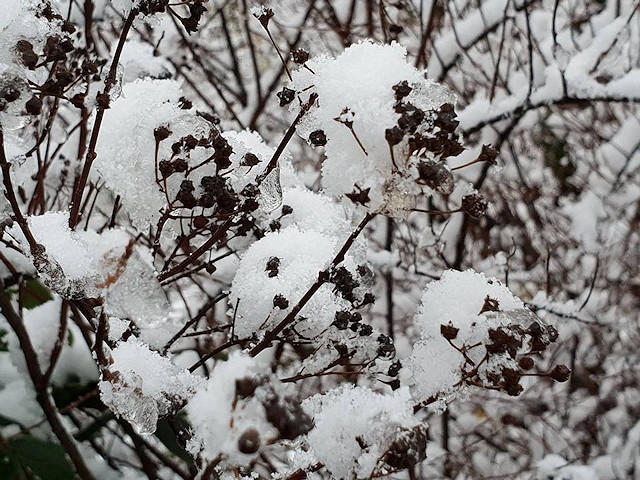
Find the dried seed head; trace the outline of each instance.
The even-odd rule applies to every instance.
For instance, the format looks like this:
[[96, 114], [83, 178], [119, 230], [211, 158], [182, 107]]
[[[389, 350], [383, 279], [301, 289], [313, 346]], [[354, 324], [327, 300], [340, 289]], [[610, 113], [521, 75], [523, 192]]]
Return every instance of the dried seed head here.
[[400, 388], [401, 384], [399, 379], [395, 378], [397, 379], [394, 379], [390, 382], [388, 384], [393, 391], [394, 391]]
[[167, 178], [168, 177], [174, 173], [174, 169], [173, 165], [170, 161], [166, 160], [161, 160], [158, 165], [158, 169], [160, 172], [163, 178]]
[[369, 193], [371, 189], [370, 188], [362, 189], [357, 185], [354, 185], [354, 190], [350, 193], [346, 193], [345, 196], [354, 203], [359, 204], [365, 206], [370, 200]]
[[558, 365], [550, 372], [549, 376], [553, 379], [558, 382], [564, 382], [568, 380], [571, 376], [571, 372], [567, 366], [563, 365]]
[[165, 126], [159, 126], [161, 127], [157, 127], [154, 131], [154, 135], [156, 142], [160, 142], [160, 141], [164, 140], [170, 136], [172, 132]]
[[390, 376], [394, 377], [398, 375], [402, 366], [400, 360], [395, 360], [391, 365], [388, 370], [387, 375]]
[[495, 312], [499, 312], [500, 311], [499, 306], [499, 302], [495, 299], [492, 298], [487, 295], [484, 300], [484, 302], [479, 314], [489, 311]]
[[481, 195], [477, 194], [470, 194], [472, 195], [467, 195], [462, 198], [461, 210], [473, 217], [477, 218], [481, 216], [485, 213], [487, 209], [488, 203], [485, 198]]
[[518, 363], [521, 369], [525, 370], [526, 371], [531, 370], [535, 365], [533, 358], [526, 356], [520, 359]]
[[258, 19], [262, 26], [267, 30], [270, 19], [275, 15], [272, 9], [264, 6], [261, 6], [253, 11], [253, 16]]
[[279, 257], [271, 256], [267, 262], [265, 270], [266, 271], [268, 272], [268, 278], [272, 278], [277, 276], [279, 272], [280, 261]]
[[192, 108], [193, 107], [193, 103], [188, 99], [186, 97], [182, 96], [183, 97], [180, 97], [178, 101], [179, 107], [181, 109], [188, 110]]
[[373, 333], [373, 329], [371, 325], [365, 324], [361, 324], [361, 327], [359, 331], [359, 335], [362, 336], [368, 336], [372, 334]]
[[273, 220], [269, 225], [269, 229], [273, 232], [279, 231], [281, 228], [281, 222], [277, 220]]
[[207, 263], [205, 267], [206, 272], [210, 274], [213, 274], [217, 269], [217, 268], [214, 263]]
[[409, 95], [412, 90], [407, 81], [403, 81], [391, 87], [395, 93], [395, 98], [397, 102]]
[[449, 103], [446, 103], [441, 106], [438, 112], [435, 120], [434, 125], [438, 127], [443, 131], [449, 133], [453, 133], [456, 129], [459, 124], [459, 120], [456, 120], [457, 116], [453, 105]]
[[497, 150], [487, 145], [483, 145], [480, 153], [478, 157], [478, 161], [486, 162], [492, 165], [496, 165], [498, 161], [496, 161], [498, 154]]
[[254, 154], [250, 152], [247, 152], [241, 161], [241, 165], [244, 166], [252, 167], [258, 165], [260, 162], [259, 158]]
[[395, 347], [390, 337], [384, 334], [380, 334], [377, 339], [379, 344], [377, 353], [379, 357], [386, 358], [392, 358], [395, 354]]
[[196, 229], [201, 229], [205, 228], [208, 224], [208, 222], [207, 218], [201, 215], [200, 216], [196, 216], [193, 221], [193, 224]]
[[442, 324], [440, 328], [441, 334], [444, 338], [448, 340], [452, 340], [456, 338], [459, 331], [459, 329], [450, 325], [446, 325]]
[[255, 428], [251, 428], [242, 433], [238, 440], [238, 450], [242, 453], [247, 454], [251, 454], [255, 453], [259, 450], [261, 442], [259, 433]]
[[310, 143], [315, 147], [322, 146], [326, 145], [327, 141], [326, 135], [325, 135], [324, 131], [320, 130], [315, 130], [310, 134], [309, 139]]
[[402, 141], [404, 137], [404, 132], [397, 126], [385, 130], [385, 138], [387, 142], [390, 146], [394, 146], [398, 144]]
[[280, 107], [283, 107], [287, 105], [292, 102], [295, 98], [295, 91], [286, 87], [283, 87], [281, 91], [276, 94], [280, 101], [279, 103]]
[[309, 53], [303, 49], [294, 49], [291, 53], [291, 58], [294, 63], [299, 64], [304, 64], [309, 58]]
[[283, 295], [279, 294], [278, 294], [274, 297], [273, 302], [273, 306], [282, 310], [287, 309], [289, 306], [289, 302]]
[[349, 312], [345, 311], [340, 311], [336, 312], [334, 321], [332, 324], [339, 330], [344, 330], [348, 327], [348, 323], [350, 318], [350, 316]]
[[541, 326], [538, 322], [534, 322], [527, 328], [527, 333], [535, 337], [538, 336], [542, 335], [543, 331]]
[[105, 109], [109, 109], [110, 107], [110, 95], [105, 93], [98, 93], [96, 96], [96, 103], [100, 108]]
[[362, 300], [360, 304], [360, 307], [371, 304], [375, 303], [375, 297], [373, 293], [368, 292], [366, 293], [365, 293]]
[[421, 162], [417, 165], [418, 173], [418, 183], [426, 185], [442, 195], [449, 195], [453, 192], [454, 186], [454, 181], [453, 176], [451, 173], [442, 162], [426, 161], [428, 162]]
[[188, 168], [188, 163], [185, 159], [181, 158], [177, 158], [179, 159], [176, 159], [172, 162], [173, 166], [175, 172], [183, 172], [187, 170]]

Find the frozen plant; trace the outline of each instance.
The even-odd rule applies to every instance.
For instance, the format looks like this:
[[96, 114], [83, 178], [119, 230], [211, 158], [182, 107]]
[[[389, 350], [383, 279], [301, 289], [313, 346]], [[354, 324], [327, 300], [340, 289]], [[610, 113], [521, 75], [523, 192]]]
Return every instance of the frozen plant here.
[[327, 192], [373, 211], [398, 216], [415, 209], [418, 196], [434, 191], [449, 194], [453, 191], [453, 179], [445, 160], [464, 151], [456, 131], [455, 95], [444, 86], [427, 79], [423, 73], [406, 62], [406, 51], [400, 44], [380, 45], [370, 42], [362, 42], [348, 48], [335, 59], [325, 57], [315, 58], [294, 73], [289, 89], [310, 97], [311, 104], [317, 102], [302, 120], [297, 132], [315, 146], [324, 146], [326, 157], [322, 165], [323, 184]]

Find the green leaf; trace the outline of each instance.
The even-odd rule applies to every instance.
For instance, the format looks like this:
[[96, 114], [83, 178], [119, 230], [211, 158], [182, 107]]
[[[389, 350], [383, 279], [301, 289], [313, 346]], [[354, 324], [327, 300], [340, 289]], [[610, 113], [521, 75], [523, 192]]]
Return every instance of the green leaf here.
[[28, 280], [21, 292], [21, 299], [23, 308], [32, 309], [37, 307], [53, 299], [51, 292], [37, 280]]
[[165, 447], [175, 455], [185, 461], [189, 464], [193, 464], [193, 459], [191, 455], [182, 448], [178, 441], [174, 432], [166, 418], [161, 418], [157, 424], [155, 435], [165, 446]]
[[31, 472], [44, 480], [75, 480], [76, 476], [73, 468], [67, 460], [65, 451], [60, 445], [38, 439], [32, 436], [25, 436], [9, 439], [8, 442], [12, 459]]
[[4, 480], [11, 480], [19, 478], [22, 473], [19, 463], [12, 457], [0, 451], [0, 478]]

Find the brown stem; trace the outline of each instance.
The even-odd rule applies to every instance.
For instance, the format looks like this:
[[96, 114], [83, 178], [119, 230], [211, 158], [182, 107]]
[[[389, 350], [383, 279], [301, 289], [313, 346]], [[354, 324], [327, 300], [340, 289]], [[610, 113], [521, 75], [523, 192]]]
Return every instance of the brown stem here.
[[5, 188], [7, 200], [8, 200], [10, 204], [17, 223], [22, 231], [29, 244], [32, 253], [39, 251], [38, 244], [30, 230], [27, 222], [19, 206], [15, 193], [11, 179], [11, 166], [7, 159], [4, 147], [4, 136], [2, 127], [0, 124], [0, 166], [3, 176], [3, 183]]
[[162, 282], [167, 279], [179, 273], [195, 261], [212, 247], [224, 236], [233, 223], [231, 219], [229, 219], [224, 223], [223, 223], [213, 235], [209, 239], [193, 252], [188, 257], [175, 267], [158, 275], [158, 281]]
[[318, 97], [314, 92], [310, 97], [307, 103], [303, 105], [300, 111], [288, 129], [269, 162], [263, 173], [258, 176], [256, 181], [259, 185], [268, 175], [272, 171], [277, 167], [279, 159], [295, 132], [295, 130], [299, 122], [315, 103]]
[[280, 332], [295, 321], [297, 315], [324, 283], [328, 280], [330, 271], [344, 260], [344, 256], [371, 219], [376, 215], [372, 213], [367, 213], [355, 230], [351, 234], [327, 268], [319, 272], [317, 280], [308, 290], [282, 321], [270, 331], [267, 332], [262, 340], [254, 347], [250, 350], [250, 355], [254, 357], [270, 346]]
[[50, 360], [49, 365], [44, 374], [44, 379], [46, 383], [48, 383], [52, 375], [62, 350], [67, 331], [68, 315], [69, 304], [67, 300], [63, 300], [62, 303], [60, 317], [60, 322], [57, 339], [50, 355]]
[[[88, 180], [93, 161], [97, 158], [96, 147], [98, 138], [104, 115], [108, 105], [99, 105], [97, 111], [81, 176], [77, 180], [74, 185], [69, 222], [70, 228], [75, 229], [79, 220], [80, 206], [83, 193]], [[138, 12], [134, 7], [126, 19], [113, 57], [111, 66], [107, 77], [105, 81], [105, 87], [103, 93], [107, 98], [116, 82], [117, 69], [128, 33]]]
[[54, 433], [71, 460], [79, 477], [84, 480], [89, 480], [94, 478], [84, 462], [83, 458], [71, 436], [62, 423], [48, 389], [48, 384], [44, 375], [39, 366], [37, 354], [22, 320], [13, 307], [7, 294], [4, 290], [4, 284], [0, 281], [0, 310], [18, 338], [22, 352], [25, 358], [28, 371], [36, 392], [36, 399], [41, 407]]

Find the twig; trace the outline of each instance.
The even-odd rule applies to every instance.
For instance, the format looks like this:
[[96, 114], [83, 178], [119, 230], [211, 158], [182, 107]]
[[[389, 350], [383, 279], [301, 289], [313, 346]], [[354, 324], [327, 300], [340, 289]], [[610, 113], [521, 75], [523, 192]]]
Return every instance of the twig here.
[[346, 253], [372, 218], [376, 215], [372, 213], [367, 213], [355, 230], [351, 234], [327, 268], [319, 272], [317, 280], [308, 290], [282, 321], [270, 331], [267, 332], [262, 340], [250, 350], [250, 355], [254, 357], [267, 348], [268, 348], [282, 330], [295, 321], [297, 315], [324, 283], [328, 281], [331, 269], [335, 267], [343, 261]]
[[[82, 196], [89, 177], [90, 172], [93, 162], [97, 156], [96, 149], [98, 138], [105, 112], [109, 105], [99, 104], [90, 139], [89, 145], [81, 175], [77, 180], [74, 185], [69, 222], [70, 228], [74, 229], [78, 223]], [[114, 54], [109, 72], [105, 82], [105, 88], [101, 94], [107, 98], [116, 82], [117, 70], [120, 59], [128, 33], [138, 12], [134, 7], [126, 19]]]
[[28, 371], [36, 392], [36, 399], [41, 407], [54, 433], [67, 453], [72, 462], [79, 477], [84, 480], [93, 480], [93, 475], [87, 467], [81, 454], [71, 436], [62, 423], [48, 389], [48, 384], [45, 377], [40, 368], [37, 354], [22, 320], [14, 309], [8, 296], [4, 289], [4, 282], [0, 281], [0, 310], [18, 338], [21, 349], [26, 361]]

